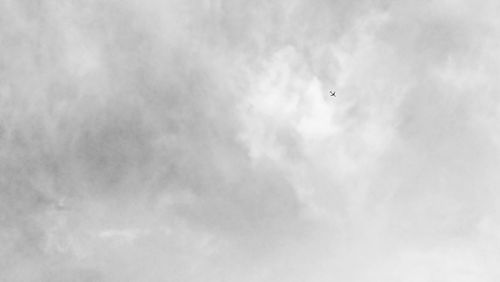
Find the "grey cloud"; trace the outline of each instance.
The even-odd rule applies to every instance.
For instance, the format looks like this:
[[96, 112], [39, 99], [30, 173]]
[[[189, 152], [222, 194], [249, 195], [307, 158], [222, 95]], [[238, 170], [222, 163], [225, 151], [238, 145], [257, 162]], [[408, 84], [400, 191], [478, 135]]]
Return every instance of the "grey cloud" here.
[[[499, 274], [495, 269], [498, 210], [498, 126], [496, 35], [500, 26], [495, 17], [496, 4], [486, 0], [476, 6], [459, 1], [417, 3], [382, 1], [256, 2], [234, 1], [148, 1], [66, 1], [2, 1], [0, 34], [0, 276], [10, 281], [291, 281], [404, 281], [441, 279], [445, 281], [494, 281]], [[333, 100], [326, 96], [330, 88], [338, 89], [338, 97]]]

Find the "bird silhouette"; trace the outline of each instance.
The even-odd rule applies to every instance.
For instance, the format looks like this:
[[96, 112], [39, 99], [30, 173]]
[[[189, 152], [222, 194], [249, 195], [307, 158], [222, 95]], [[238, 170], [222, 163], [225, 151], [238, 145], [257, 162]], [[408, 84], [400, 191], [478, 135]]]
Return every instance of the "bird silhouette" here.
[[330, 95], [331, 94], [330, 96], [334, 96], [336, 97], [335, 93], [337, 92], [334, 92], [330, 91]]

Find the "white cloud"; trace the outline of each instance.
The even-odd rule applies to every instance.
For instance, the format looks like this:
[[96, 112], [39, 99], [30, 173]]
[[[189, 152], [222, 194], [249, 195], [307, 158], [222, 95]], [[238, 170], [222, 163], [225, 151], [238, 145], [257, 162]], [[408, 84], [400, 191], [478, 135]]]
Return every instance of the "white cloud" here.
[[[0, 106], [0, 275], [10, 281], [160, 281], [166, 278], [182, 281], [496, 281], [499, 275], [495, 264], [498, 259], [498, 173], [500, 137], [496, 75], [499, 69], [497, 34], [500, 28], [496, 2], [434, 1], [423, 3], [375, 1], [262, 2], [228, 1], [148, 1], [37, 3], [7, 1], [0, 4], [0, 13], [6, 19], [0, 27]], [[329, 90], [337, 91], [337, 97], [329, 97]]]

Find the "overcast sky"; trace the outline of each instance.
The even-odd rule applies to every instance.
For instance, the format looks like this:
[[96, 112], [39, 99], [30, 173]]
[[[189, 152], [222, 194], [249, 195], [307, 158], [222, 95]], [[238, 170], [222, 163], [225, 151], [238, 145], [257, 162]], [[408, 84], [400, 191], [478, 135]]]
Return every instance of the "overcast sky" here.
[[[500, 281], [500, 235], [500, 79], [500, 4], [496, 1], [289, 0], [285, 1], [202, 0], [114, 0], [108, 1], [0, 0], [0, 281], [82, 281], [325, 282]], [[337, 97], [329, 97], [329, 90], [337, 91]]]

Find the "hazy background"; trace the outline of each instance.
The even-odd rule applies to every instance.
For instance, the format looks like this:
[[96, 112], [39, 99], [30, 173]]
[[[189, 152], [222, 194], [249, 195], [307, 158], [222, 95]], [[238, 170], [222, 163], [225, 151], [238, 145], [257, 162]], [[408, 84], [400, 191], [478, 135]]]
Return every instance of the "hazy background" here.
[[[0, 0], [0, 281], [199, 281], [312, 282], [500, 281], [500, 97], [497, 90], [500, 86], [500, 4], [496, 1], [347, 1], [140, 0], [102, 1]], [[337, 90], [337, 98], [329, 97], [329, 89]]]

